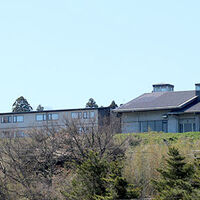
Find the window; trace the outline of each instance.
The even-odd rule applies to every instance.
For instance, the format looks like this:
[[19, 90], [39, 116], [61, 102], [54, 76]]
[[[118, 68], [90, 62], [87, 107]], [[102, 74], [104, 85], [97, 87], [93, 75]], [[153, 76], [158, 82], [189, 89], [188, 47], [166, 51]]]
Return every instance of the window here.
[[74, 119], [78, 119], [78, 112], [72, 112], [71, 114], [71, 118]]
[[[161, 131], [167, 132], [166, 130], [166, 126], [164, 129], [164, 127], [166, 124], [166, 122], [164, 126], [163, 124], [165, 123], [162, 121], [155, 121], [155, 129], [153, 129], [157, 132], [161, 132]], [[164, 130], [165, 130], [166, 131], [164, 131]]]
[[14, 123], [23, 122], [24, 120], [24, 116], [15, 116], [14, 115], [13, 120]]
[[46, 119], [46, 114], [37, 114], [36, 117], [36, 121], [45, 121]]
[[1, 123], [12, 123], [12, 116], [3, 116], [1, 119]]
[[196, 128], [195, 119], [190, 118], [192, 119], [187, 118], [189, 119], [180, 119], [179, 122], [179, 132], [189, 132], [196, 131]]
[[94, 118], [95, 116], [95, 115], [94, 111], [91, 111], [90, 114], [90, 118]]
[[148, 125], [147, 121], [143, 121], [145, 122], [141, 122], [141, 132], [148, 132]]
[[78, 112], [78, 118], [81, 119], [82, 117], [82, 112]]
[[153, 131], [159, 132], [163, 131], [164, 132], [168, 132], [167, 123], [167, 121], [165, 120], [153, 120], [151, 121], [146, 121], [140, 122], [140, 132], [144, 132]]
[[54, 113], [50, 114], [48, 114], [48, 120], [58, 120], [58, 114]]
[[88, 112], [83, 112], [83, 118], [86, 119], [88, 118]]

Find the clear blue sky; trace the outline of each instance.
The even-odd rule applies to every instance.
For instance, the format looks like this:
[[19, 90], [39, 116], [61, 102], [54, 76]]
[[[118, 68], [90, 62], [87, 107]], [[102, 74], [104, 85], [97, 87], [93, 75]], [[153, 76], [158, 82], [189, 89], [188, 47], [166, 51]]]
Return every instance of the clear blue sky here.
[[113, 99], [119, 104], [126, 102], [145, 92], [151, 92], [153, 83], [173, 83], [176, 90], [189, 90], [194, 89], [194, 84], [200, 81], [200, 1], [194, 0], [119, 0], [16, 0], [0, 1], [0, 79], [1, 91], [0, 112], [10, 111], [13, 103], [17, 97], [23, 95], [34, 108], [39, 104], [51, 109], [59, 109], [84, 107], [89, 98], [93, 97], [99, 105], [108, 106]]

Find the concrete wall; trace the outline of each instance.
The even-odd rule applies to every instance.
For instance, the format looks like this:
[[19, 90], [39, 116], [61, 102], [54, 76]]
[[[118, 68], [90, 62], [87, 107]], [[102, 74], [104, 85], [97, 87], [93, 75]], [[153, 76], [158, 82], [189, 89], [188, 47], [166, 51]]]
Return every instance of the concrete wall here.
[[122, 129], [122, 133], [140, 132], [139, 122], [143, 121], [160, 120], [166, 120], [164, 119], [163, 119], [163, 115], [165, 115], [168, 111], [164, 110], [166, 111], [158, 111], [140, 112], [136, 112], [122, 113], [121, 123]]
[[[56, 126], [63, 127], [66, 121], [76, 120], [74, 119], [72, 119], [71, 114], [73, 112], [80, 112], [82, 113], [82, 117], [81, 119], [77, 119], [81, 123], [83, 123], [89, 126], [90, 126], [91, 122], [97, 124], [98, 124], [98, 109], [94, 109], [90, 110], [91, 109], [86, 109], [84, 110], [80, 110], [60, 111], [52, 112], [54, 111], [48, 112], [39, 112], [23, 113], [19, 114], [9, 113], [1, 114], [0, 117], [0, 131], [15, 130], [21, 130], [21, 131], [34, 128], [38, 128], [43, 127], [48, 125], [49, 126], [54, 125], [52, 126]], [[46, 114], [46, 115], [50, 114], [54, 114], [54, 113], [58, 114], [58, 120], [54, 120], [38, 121], [36, 119], [36, 115], [41, 114]], [[12, 116], [12, 123], [2, 123], [2, 120], [1, 120], [3, 116]], [[14, 123], [13, 121], [13, 117], [15, 116], [22, 116], [24, 117], [24, 121], [22, 122]], [[84, 119], [83, 117], [83, 113], [86, 112], [87, 112], [89, 116], [89, 112], [94, 112], [94, 118], [90, 119], [92, 118]]]
[[140, 122], [142, 121], [161, 120], [166, 120], [168, 124], [168, 132], [172, 133], [176, 133], [179, 132], [179, 122], [182, 120], [194, 120], [196, 128], [197, 129], [193, 131], [200, 131], [200, 115], [195, 114], [191, 114], [187, 113], [176, 115], [169, 115], [167, 119], [165, 119], [162, 117], [170, 111], [168, 110], [164, 110], [166, 111], [158, 111], [140, 112], [136, 112], [122, 113], [121, 121], [122, 133], [129, 133], [133, 132], [137, 133], [140, 132]]

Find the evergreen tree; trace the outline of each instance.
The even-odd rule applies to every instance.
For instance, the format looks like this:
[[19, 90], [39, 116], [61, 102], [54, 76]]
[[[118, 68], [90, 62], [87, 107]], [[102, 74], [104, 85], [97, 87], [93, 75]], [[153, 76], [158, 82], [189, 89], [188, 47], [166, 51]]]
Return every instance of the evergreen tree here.
[[102, 158], [95, 152], [91, 151], [83, 163], [75, 166], [76, 168], [76, 175], [72, 181], [72, 185], [68, 190], [67, 192], [63, 192], [63, 194], [67, 199], [72, 200], [105, 200], [124, 199], [128, 199], [135, 198], [139, 196], [139, 188], [135, 189], [132, 185], [129, 185], [125, 178], [122, 175], [122, 168], [119, 161], [114, 161], [108, 162], [107, 158]]
[[178, 149], [170, 146], [168, 154], [169, 158], [166, 159], [166, 166], [162, 169], [158, 169], [159, 174], [160, 172], [161, 178], [158, 180], [153, 180], [153, 183], [159, 195], [159, 200], [167, 200], [172, 199], [185, 200], [189, 200], [196, 199], [197, 195], [193, 182], [195, 174], [194, 166], [192, 164], [186, 163], [185, 158], [184, 156], [181, 156]]
[[40, 105], [39, 104], [36, 110], [39, 111], [43, 111], [44, 109], [45, 108]]
[[86, 104], [86, 108], [98, 108], [98, 106], [93, 98], [90, 98], [88, 102]]
[[114, 100], [113, 100], [110, 105], [109, 107], [112, 109], [114, 109], [118, 107], [118, 106], [115, 102]]
[[32, 108], [26, 99], [22, 96], [18, 98], [17, 98], [12, 107], [12, 112], [29, 112], [33, 109]]

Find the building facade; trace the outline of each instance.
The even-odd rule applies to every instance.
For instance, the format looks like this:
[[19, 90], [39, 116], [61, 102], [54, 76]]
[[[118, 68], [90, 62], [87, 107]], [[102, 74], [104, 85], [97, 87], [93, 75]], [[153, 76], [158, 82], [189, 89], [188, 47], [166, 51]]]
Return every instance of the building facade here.
[[[34, 111], [28, 112], [12, 113], [14, 112], [6, 113], [0, 113], [0, 133], [2, 137], [12, 134], [13, 137], [21, 137], [25, 136], [26, 132], [32, 129], [48, 127], [53, 126], [59, 128], [65, 127], [66, 122], [74, 121], [78, 121], [80, 125], [84, 125], [87, 129], [91, 126], [96, 126], [97, 128], [102, 125], [105, 118], [109, 119], [110, 115], [110, 107], [105, 107], [103, 108], [88, 108], [72, 109], [54, 110]], [[82, 127], [78, 127], [80, 132], [81, 132]]]
[[121, 127], [122, 133], [130, 133], [134, 132], [136, 133], [152, 131], [163, 132], [170, 132], [172, 133], [183, 132], [200, 131], [200, 84], [195, 84], [195, 90], [187, 91], [174, 91], [174, 86], [170, 84], [154, 84], [153, 87], [153, 92], [144, 94], [138, 97], [114, 110], [121, 118]]

